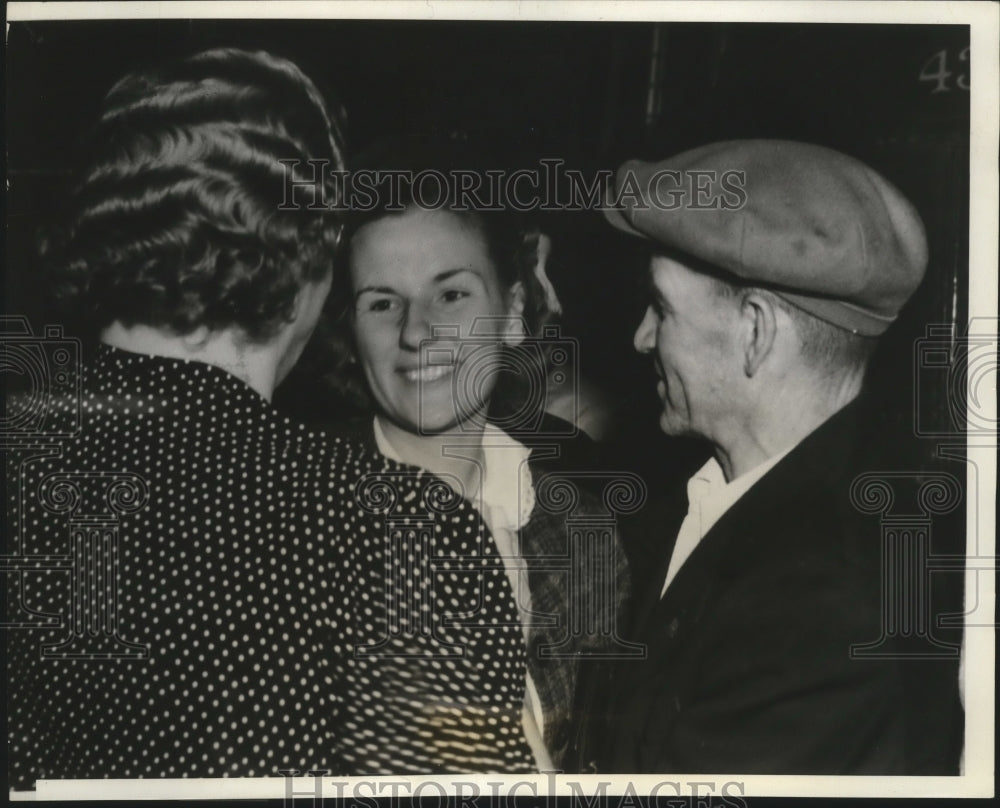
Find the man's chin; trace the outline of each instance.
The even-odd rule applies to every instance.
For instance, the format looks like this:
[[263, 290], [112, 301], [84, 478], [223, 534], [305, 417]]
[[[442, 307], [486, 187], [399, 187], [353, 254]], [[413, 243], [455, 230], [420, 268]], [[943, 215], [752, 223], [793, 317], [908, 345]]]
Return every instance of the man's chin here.
[[659, 425], [662, 432], [667, 435], [673, 437], [682, 436], [690, 433], [684, 423], [671, 411], [665, 410], [661, 412], [659, 419]]

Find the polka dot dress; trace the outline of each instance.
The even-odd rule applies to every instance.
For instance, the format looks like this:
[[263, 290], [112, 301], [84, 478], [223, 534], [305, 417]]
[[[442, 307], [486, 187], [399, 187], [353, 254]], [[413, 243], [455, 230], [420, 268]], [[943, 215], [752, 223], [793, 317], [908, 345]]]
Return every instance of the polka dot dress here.
[[[283, 417], [241, 381], [216, 367], [125, 352], [102, 346], [85, 381], [80, 435], [53, 450], [8, 453], [8, 511], [21, 555], [73, 558], [74, 529], [116, 531], [116, 549], [95, 556], [110, 573], [74, 581], [74, 567], [8, 573], [8, 615], [63, 615], [61, 628], [14, 628], [7, 632], [10, 786], [29, 789], [37, 778], [274, 776], [283, 768], [325, 769], [334, 774], [399, 774], [532, 771], [533, 757], [521, 730], [525, 664], [523, 637], [503, 566], [477, 512], [458, 496], [449, 501], [437, 478], [390, 462], [347, 440], [320, 438]], [[85, 615], [74, 639], [73, 602], [81, 591], [112, 610], [100, 616], [104, 634]], [[390, 501], [362, 495], [376, 473], [393, 488]], [[81, 644], [113, 652], [82, 659], [59, 654]]]

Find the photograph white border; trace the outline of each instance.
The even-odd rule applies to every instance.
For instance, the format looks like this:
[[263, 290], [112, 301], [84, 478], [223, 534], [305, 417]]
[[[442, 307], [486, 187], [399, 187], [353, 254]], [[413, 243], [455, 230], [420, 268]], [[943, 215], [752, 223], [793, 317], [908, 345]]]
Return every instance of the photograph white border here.
[[[1000, 138], [1000, 70], [996, 57], [1000, 40], [1000, 5], [976, 2], [612, 2], [597, 0], [544, 1], [388, 0], [347, 2], [133, 2], [67, 3], [12, 2], [7, 5], [7, 24], [32, 20], [189, 19], [363, 19], [557, 21], [772, 22], [842, 23], [961, 24], [971, 25], [970, 238], [969, 242], [970, 282], [969, 317], [997, 323], [998, 273], [998, 145]], [[958, 777], [839, 777], [688, 775], [678, 774], [631, 776], [542, 776], [504, 779], [506, 786], [517, 784], [520, 796], [600, 794], [602, 782], [608, 795], [646, 794], [658, 784], [700, 784], [704, 795], [707, 783], [743, 785], [730, 796], [895, 797], [988, 797], [994, 794], [995, 636], [991, 626], [967, 633], [964, 664], [966, 711], [964, 774]], [[242, 778], [238, 779], [162, 780], [39, 781], [35, 794], [11, 794], [11, 800], [285, 798], [290, 784], [297, 795], [315, 794], [315, 779]], [[969, 474], [968, 525], [979, 527], [966, 538], [969, 558], [992, 559], [992, 573], [967, 567], [966, 591], [979, 591], [978, 614], [995, 614], [996, 512], [996, 434], [968, 442]], [[458, 776], [451, 778], [323, 778], [322, 796], [389, 797], [395, 792], [386, 784], [405, 782], [420, 795], [433, 796], [442, 792], [420, 784], [437, 782], [453, 796], [470, 795], [469, 784], [475, 784], [484, 796], [496, 793], [497, 776]], [[993, 400], [980, 402], [979, 421], [996, 422], [995, 387]], [[692, 796], [690, 790], [680, 795], [661, 785], [662, 796]]]

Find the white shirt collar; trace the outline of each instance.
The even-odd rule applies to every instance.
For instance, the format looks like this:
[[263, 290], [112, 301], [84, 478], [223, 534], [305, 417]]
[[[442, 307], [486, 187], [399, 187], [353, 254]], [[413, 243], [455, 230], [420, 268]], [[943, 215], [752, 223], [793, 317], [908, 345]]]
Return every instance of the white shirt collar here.
[[679, 570], [706, 534], [737, 501], [794, 447], [790, 447], [784, 451], [770, 458], [753, 469], [727, 483], [721, 466], [713, 455], [687, 482], [688, 512], [677, 535], [667, 572], [661, 591], [662, 598]]
[[720, 464], [713, 455], [687, 482], [687, 492], [689, 506], [696, 501], [700, 502], [702, 513], [701, 535], [705, 534], [743, 495], [790, 451], [791, 447], [772, 457], [736, 478], [727, 482]]
[[[517, 531], [527, 523], [534, 508], [535, 494], [528, 460], [531, 450], [495, 425], [487, 423], [482, 434], [483, 464], [481, 485], [478, 497], [482, 511], [488, 514], [491, 530], [503, 529]], [[382, 429], [378, 417], [374, 417], [374, 436], [377, 447], [383, 456], [398, 462], [403, 462]]]

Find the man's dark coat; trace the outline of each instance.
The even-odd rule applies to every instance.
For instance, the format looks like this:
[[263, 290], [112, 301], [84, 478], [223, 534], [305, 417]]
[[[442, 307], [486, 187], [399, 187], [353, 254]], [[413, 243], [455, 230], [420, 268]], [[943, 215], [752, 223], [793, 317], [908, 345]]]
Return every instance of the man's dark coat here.
[[[797, 446], [732, 506], [709, 531], [679, 571], [661, 601], [659, 597], [673, 541], [659, 553], [658, 565], [636, 602], [631, 638], [648, 646], [645, 661], [621, 660], [590, 685], [580, 707], [585, 723], [578, 767], [586, 771], [663, 773], [884, 774], [956, 774], [964, 719], [958, 697], [956, 648], [942, 649], [944, 656], [929, 660], [858, 657], [851, 647], [877, 641], [883, 634], [883, 586], [883, 561], [880, 515], [862, 512], [851, 501], [850, 488], [859, 473], [890, 469], [874, 453], [860, 401], [837, 413]], [[686, 495], [682, 489], [667, 506], [659, 536], [675, 537], [686, 512]], [[907, 650], [891, 642], [882, 651]]]

